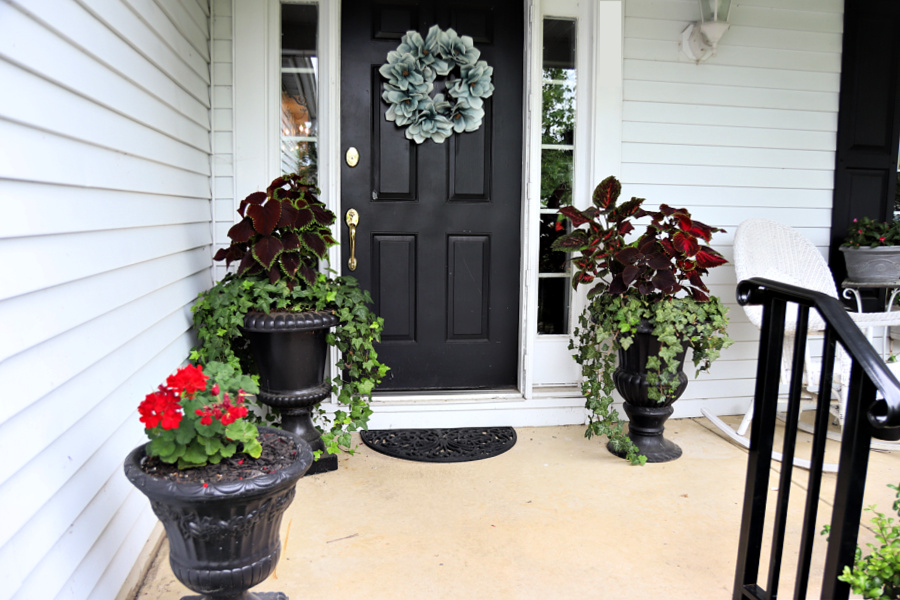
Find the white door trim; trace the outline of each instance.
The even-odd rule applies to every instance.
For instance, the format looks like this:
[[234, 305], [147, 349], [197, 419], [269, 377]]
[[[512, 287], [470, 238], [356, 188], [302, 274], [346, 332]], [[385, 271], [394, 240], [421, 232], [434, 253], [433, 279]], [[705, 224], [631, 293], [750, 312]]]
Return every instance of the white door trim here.
[[[380, 395], [374, 404], [373, 427], [429, 426], [434, 424], [487, 424], [495, 422], [520, 425], [584, 423], [583, 400], [574, 386], [550, 388], [536, 385], [534, 361], [546, 359], [547, 340], [539, 340], [536, 331], [538, 242], [531, 235], [537, 230], [540, 186], [540, 153], [541, 51], [541, 25], [544, 14], [579, 18], [578, 148], [576, 152], [576, 199], [589, 198], [593, 180], [620, 171], [622, 92], [623, 0], [523, 0], [526, 9], [524, 122], [522, 223], [523, 255], [526, 259], [521, 266], [519, 374], [517, 392], [456, 392]], [[280, 0], [233, 0], [235, 84], [235, 197], [241, 198], [265, 185], [280, 172], [279, 122]], [[319, 0], [319, 150], [321, 199], [342, 219], [340, 172], [342, 152], [340, 145], [340, 0]], [[332, 265], [339, 265], [340, 251], [336, 246], [328, 253]], [[566, 337], [557, 335], [556, 347], [566, 349]], [[336, 227], [336, 237], [340, 242], [344, 228]]]

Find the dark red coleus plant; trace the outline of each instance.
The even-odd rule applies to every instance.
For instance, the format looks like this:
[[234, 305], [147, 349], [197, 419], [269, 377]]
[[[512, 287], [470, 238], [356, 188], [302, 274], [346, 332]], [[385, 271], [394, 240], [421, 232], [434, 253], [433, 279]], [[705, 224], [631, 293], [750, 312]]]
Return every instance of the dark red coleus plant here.
[[272, 283], [284, 278], [291, 289], [301, 279], [311, 286], [316, 280], [319, 259], [325, 258], [328, 248], [336, 243], [330, 229], [336, 217], [317, 197], [318, 190], [297, 173], [275, 178], [265, 192], [252, 193], [242, 200], [237, 212], [243, 218], [229, 230], [228, 235], [232, 241], [229, 247], [220, 249], [214, 256], [214, 260], [226, 260], [226, 264], [239, 261], [237, 274], [241, 276], [259, 274], [266, 275]]
[[[642, 295], [657, 295], [661, 298], [672, 297], [683, 290], [697, 301], [709, 300], [709, 290], [702, 279], [710, 269], [727, 262], [721, 254], [707, 246], [713, 233], [724, 231], [693, 219], [686, 209], [675, 209], [663, 203], [657, 212], [642, 209], [643, 198], [634, 198], [620, 204], [621, 183], [612, 175], [603, 180], [593, 191], [592, 206], [582, 211], [572, 206], [560, 208], [560, 219], [570, 221], [575, 230], [558, 238], [552, 245], [552, 249], [581, 254], [571, 260], [574, 266], [573, 285], [595, 283], [588, 293], [589, 298], [601, 293], [621, 295], [632, 290]], [[634, 220], [649, 217], [649, 222], [640, 236], [628, 243], [626, 236], [635, 230]]]

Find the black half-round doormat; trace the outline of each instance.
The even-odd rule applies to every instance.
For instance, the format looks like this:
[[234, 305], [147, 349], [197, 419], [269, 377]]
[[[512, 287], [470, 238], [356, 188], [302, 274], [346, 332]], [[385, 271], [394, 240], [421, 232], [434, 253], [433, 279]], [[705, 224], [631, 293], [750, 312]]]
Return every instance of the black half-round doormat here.
[[516, 441], [516, 431], [511, 427], [474, 427], [470, 428], [379, 430], [361, 432], [361, 439], [367, 446], [380, 453], [397, 458], [425, 462], [460, 462], [480, 460], [493, 457], [503, 453], [513, 447]]

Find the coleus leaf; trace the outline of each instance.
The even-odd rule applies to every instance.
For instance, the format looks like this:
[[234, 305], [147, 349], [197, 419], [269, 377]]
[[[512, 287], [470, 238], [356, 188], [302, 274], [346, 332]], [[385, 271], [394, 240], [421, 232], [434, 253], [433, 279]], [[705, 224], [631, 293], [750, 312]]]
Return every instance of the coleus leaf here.
[[276, 226], [278, 228], [297, 227], [296, 222], [298, 218], [298, 210], [288, 201], [281, 202], [281, 215]]
[[288, 181], [283, 177], [278, 177], [272, 181], [268, 187], [266, 192], [268, 195], [272, 195], [276, 192], [277, 188], [282, 188]]
[[297, 272], [299, 275], [307, 284], [312, 285], [315, 283], [316, 277], [316, 271], [312, 267], [302, 262]]
[[668, 291], [677, 284], [676, 278], [672, 272], [668, 270], [658, 271], [656, 276], [653, 277], [652, 281], [654, 286], [661, 291]]
[[262, 270], [260, 266], [256, 261], [252, 253], [248, 252], [242, 258], [237, 271], [238, 275], [248, 275], [256, 273]]
[[622, 282], [626, 287], [631, 285], [637, 277], [639, 271], [639, 267], [632, 265], [628, 265], [623, 271], [621, 275]]
[[300, 255], [296, 252], [284, 252], [281, 256], [281, 261], [282, 267], [288, 277], [293, 279], [301, 263]]
[[309, 224], [313, 222], [314, 216], [313, 211], [308, 208], [299, 208], [297, 214], [295, 218], [294, 226], [298, 229], [306, 228]]
[[253, 227], [252, 221], [248, 218], [244, 218], [230, 228], [227, 235], [231, 238], [233, 243], [244, 243], [249, 241], [256, 233]]
[[214, 260], [218, 261], [222, 260], [226, 260], [226, 264], [230, 266], [230, 263], [243, 258], [247, 248], [247, 244], [233, 244], [226, 248], [220, 248], [214, 256]]
[[588, 223], [591, 219], [578, 209], [572, 206], [566, 206], [559, 209], [559, 213], [569, 219], [574, 227], [578, 227], [583, 224]]
[[294, 251], [300, 249], [302, 244], [300, 238], [298, 234], [292, 232], [282, 238], [283, 248], [285, 252]]
[[619, 262], [625, 265], [631, 265], [644, 256], [637, 248], [630, 246], [621, 250], [615, 255], [615, 259]]
[[321, 236], [316, 232], [305, 231], [301, 236], [302, 242], [305, 246], [319, 257], [323, 258], [327, 249], [327, 247]]
[[256, 204], [248, 206], [247, 211], [247, 217], [253, 221], [253, 226], [256, 231], [265, 236], [271, 235], [279, 221], [282, 213], [282, 202], [275, 200], [271, 200], [263, 205]]
[[653, 254], [657, 252], [657, 240], [651, 237], [651, 238], [643, 240], [638, 248], [641, 254], [648, 255]]
[[641, 206], [645, 199], [635, 197], [630, 200], [618, 206], [609, 213], [609, 219], [615, 221], [637, 215], [641, 210]]
[[696, 288], [689, 288], [689, 292], [694, 300], [700, 302], [705, 302], [709, 300], [709, 296], [702, 291]]
[[588, 291], [587, 296], [588, 300], [592, 298], [598, 294], [603, 293], [608, 287], [605, 282], [601, 281]]
[[655, 270], [663, 270], [671, 268], [671, 259], [662, 253], [658, 252], [651, 255], [646, 263], [649, 267]]
[[643, 295], [648, 295], [656, 291], [655, 286], [650, 282], [641, 280], [635, 284], [637, 288], [639, 293]]
[[594, 205], [602, 210], [607, 210], [610, 206], [614, 206], [621, 192], [621, 183], [615, 177], [611, 176], [606, 178], [597, 185], [592, 195], [592, 201]]
[[261, 204], [266, 201], [267, 195], [263, 192], [254, 192], [249, 195], [243, 200], [241, 202], [237, 211], [242, 217], [246, 217], [245, 211], [248, 206]]
[[273, 264], [283, 251], [283, 245], [280, 239], [270, 236], [259, 239], [253, 246], [252, 251], [253, 256], [262, 266], [267, 271], [272, 268]]
[[335, 219], [334, 213], [322, 206], [316, 205], [311, 205], [310, 209], [313, 213], [315, 221], [321, 225], [326, 226], [331, 225]]
[[628, 286], [624, 282], [621, 274], [617, 274], [611, 281], [608, 288], [608, 293], [612, 295], [619, 295], [625, 292]]
[[572, 252], [581, 250], [587, 247], [589, 242], [589, 238], [587, 234], [584, 230], [575, 230], [570, 233], [556, 239], [551, 245], [551, 249], [567, 252]]
[[679, 252], [688, 256], [694, 256], [700, 249], [698, 242], [694, 236], [683, 232], [678, 232], [673, 236], [672, 241], [675, 248]]
[[573, 285], [577, 283], [582, 283], [586, 284], [590, 283], [594, 280], [594, 276], [586, 272], [582, 272], [580, 273], [576, 273], [573, 277]]
[[622, 221], [618, 226], [618, 233], [623, 236], [629, 233], [634, 230], [634, 224], [630, 221]]
[[[678, 211], [667, 204], [661, 204], [659, 212], [666, 216], [670, 216]], [[683, 212], [687, 212], [683, 209], [679, 210]]]
[[698, 265], [703, 268], [711, 268], [725, 264], [727, 261], [723, 256], [713, 249], [703, 245], [698, 251], [695, 258]]

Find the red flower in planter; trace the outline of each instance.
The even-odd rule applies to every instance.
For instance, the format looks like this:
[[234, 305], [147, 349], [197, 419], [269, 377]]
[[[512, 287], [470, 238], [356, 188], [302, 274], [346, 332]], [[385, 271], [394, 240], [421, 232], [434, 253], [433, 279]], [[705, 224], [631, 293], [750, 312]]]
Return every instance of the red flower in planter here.
[[157, 456], [164, 462], [177, 464], [179, 468], [190, 468], [218, 462], [241, 451], [255, 458], [260, 457], [261, 451], [256, 425], [242, 419], [249, 413], [244, 405], [245, 388], [254, 394], [259, 389], [252, 379], [226, 364], [213, 361], [207, 364], [207, 373], [199, 366], [189, 365], [170, 375], [157, 391], [146, 396], [138, 407], [141, 421], [150, 440], [146, 450], [147, 456]]

